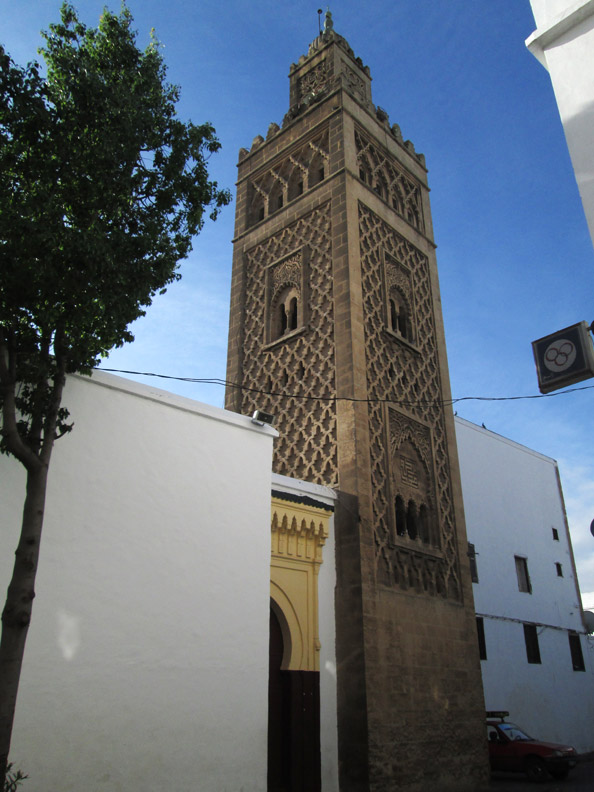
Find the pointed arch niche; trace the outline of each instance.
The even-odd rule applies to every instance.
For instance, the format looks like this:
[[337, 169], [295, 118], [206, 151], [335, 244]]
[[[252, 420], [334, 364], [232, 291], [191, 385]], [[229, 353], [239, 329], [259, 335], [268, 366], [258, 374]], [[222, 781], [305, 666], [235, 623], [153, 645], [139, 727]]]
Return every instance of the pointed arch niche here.
[[318, 620], [318, 578], [319, 568], [322, 563], [322, 551], [327, 537], [331, 507], [301, 502], [307, 499], [287, 500], [287, 494], [273, 493], [271, 505], [271, 578], [270, 591], [273, 609], [279, 621], [283, 635], [284, 653], [281, 667], [285, 670], [319, 671], [319, 657], [320, 647]]
[[307, 312], [307, 276], [308, 252], [307, 248], [302, 248], [267, 266], [266, 275], [266, 327], [264, 344], [274, 344], [305, 330]]
[[384, 265], [383, 269], [384, 281], [385, 309], [385, 326], [392, 337], [413, 346], [417, 346], [417, 337], [416, 322], [412, 276], [408, 268], [399, 262], [384, 251]]

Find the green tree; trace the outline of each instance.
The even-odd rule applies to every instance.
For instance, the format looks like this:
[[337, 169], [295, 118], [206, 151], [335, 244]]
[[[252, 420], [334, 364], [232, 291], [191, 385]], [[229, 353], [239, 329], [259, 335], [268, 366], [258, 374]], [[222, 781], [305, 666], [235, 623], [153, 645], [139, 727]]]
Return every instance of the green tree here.
[[206, 211], [213, 220], [231, 196], [208, 177], [207, 160], [220, 146], [211, 124], [183, 123], [176, 114], [179, 89], [166, 83], [166, 69], [155, 38], [144, 51], [138, 48], [130, 11], [124, 6], [119, 16], [104, 10], [97, 28], [87, 28], [69, 3], [61, 7], [61, 20], [44, 34], [45, 77], [36, 63], [18, 68], [0, 46], [0, 364], [1, 450], [15, 457], [26, 468], [26, 487], [21, 532], [3, 614], [0, 647], [0, 781], [5, 779], [17, 692], [28, 627], [30, 622], [43, 519], [48, 468], [55, 440], [71, 429], [61, 398], [67, 373], [88, 373], [109, 350], [133, 339], [128, 325], [144, 313], [154, 295], [179, 278], [178, 262], [189, 254], [192, 237], [201, 229]]

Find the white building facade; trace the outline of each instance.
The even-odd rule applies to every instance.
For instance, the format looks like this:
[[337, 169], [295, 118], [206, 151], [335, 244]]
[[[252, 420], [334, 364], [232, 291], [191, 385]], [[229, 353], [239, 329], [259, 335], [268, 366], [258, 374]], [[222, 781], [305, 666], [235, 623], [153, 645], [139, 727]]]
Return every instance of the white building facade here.
[[[28, 775], [35, 792], [79, 792], [83, 789], [161, 792], [165, 789], [260, 792], [266, 788], [267, 770], [269, 636], [271, 545], [271, 488], [331, 504], [332, 491], [271, 477], [272, 446], [276, 431], [242, 416], [96, 371], [92, 378], [69, 377], [64, 398], [75, 426], [71, 434], [57, 441], [51, 465], [35, 604], [26, 647], [10, 759]], [[336, 721], [333, 601], [334, 549], [330, 518], [319, 577], [322, 713], [325, 789], [336, 790]], [[12, 458], [0, 457], [3, 551], [0, 557], [0, 590], [7, 591], [19, 531], [25, 484], [24, 468]]]
[[594, 243], [594, 82], [591, 77], [594, 72], [594, 0], [530, 0], [537, 28], [526, 42], [529, 49], [549, 72], [591, 236]]
[[[70, 377], [64, 398], [76, 427], [56, 444], [51, 466], [35, 606], [25, 656], [10, 758], [29, 775], [36, 792], [78, 792], [82, 789], [160, 792], [164, 789], [255, 792], [267, 788], [269, 741], [269, 620], [274, 609], [281, 620], [286, 647], [280, 668], [297, 678], [319, 674], [319, 716], [320, 790], [338, 791], [335, 630], [335, 562], [333, 510], [336, 494], [328, 488], [270, 474], [274, 430], [241, 416], [97, 371], [92, 378]], [[484, 635], [482, 670], [487, 709], [508, 709], [515, 720], [541, 738], [573, 743], [580, 752], [594, 749], [594, 662], [582, 623], [581, 606], [555, 461], [457, 418], [456, 424], [468, 533], [476, 554], [475, 604]], [[25, 478], [23, 468], [12, 458], [0, 457], [3, 551], [0, 557], [0, 588], [7, 589], [20, 524]]]
[[511, 718], [538, 739], [571, 744], [580, 752], [594, 751], [594, 661], [593, 646], [585, 633], [581, 601], [556, 461], [457, 417], [456, 430], [470, 555], [476, 559], [473, 587], [481, 653], [481, 664], [486, 710], [508, 710]]

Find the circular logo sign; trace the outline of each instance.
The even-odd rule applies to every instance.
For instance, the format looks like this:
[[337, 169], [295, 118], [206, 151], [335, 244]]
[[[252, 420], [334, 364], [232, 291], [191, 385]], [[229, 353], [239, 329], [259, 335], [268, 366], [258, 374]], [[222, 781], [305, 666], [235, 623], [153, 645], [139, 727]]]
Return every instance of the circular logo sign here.
[[554, 373], [559, 373], [564, 371], [570, 367], [575, 361], [577, 353], [576, 348], [573, 342], [567, 339], [555, 339], [546, 349], [544, 355], [544, 364], [547, 369]]

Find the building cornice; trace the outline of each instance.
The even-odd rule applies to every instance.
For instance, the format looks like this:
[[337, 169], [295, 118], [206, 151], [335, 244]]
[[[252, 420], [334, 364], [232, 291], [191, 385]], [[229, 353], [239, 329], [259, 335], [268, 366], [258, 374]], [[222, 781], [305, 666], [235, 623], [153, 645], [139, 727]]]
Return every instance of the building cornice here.
[[581, 0], [551, 19], [548, 25], [536, 29], [526, 41], [527, 48], [548, 71], [548, 68], [545, 51], [564, 34], [577, 26], [594, 14], [594, 0]]

